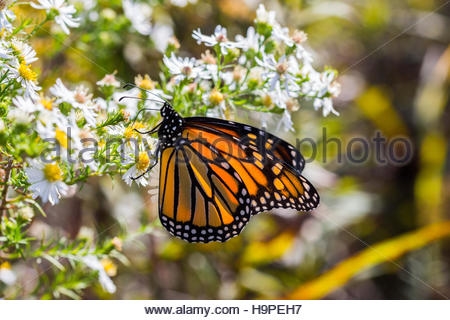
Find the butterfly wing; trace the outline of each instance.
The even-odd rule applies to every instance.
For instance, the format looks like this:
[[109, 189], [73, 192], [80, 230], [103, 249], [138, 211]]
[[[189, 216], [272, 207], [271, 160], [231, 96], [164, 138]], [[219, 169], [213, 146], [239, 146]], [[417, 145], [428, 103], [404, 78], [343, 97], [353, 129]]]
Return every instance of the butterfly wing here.
[[240, 233], [252, 215], [275, 208], [291, 208], [301, 211], [309, 211], [319, 204], [319, 195], [311, 184], [300, 174], [304, 167], [304, 160], [300, 153], [290, 144], [262, 130], [243, 124], [217, 119], [198, 117], [186, 118], [181, 136], [170, 146], [163, 149], [161, 154], [160, 189], [160, 216], [162, 223], [172, 234], [190, 242], [224, 241]]
[[186, 141], [176, 146], [167, 148], [162, 151], [161, 158], [159, 201], [159, 212], [161, 221], [168, 231], [174, 235], [190, 242], [226, 241], [240, 232], [251, 216], [248, 206], [244, 204], [243, 194], [247, 192], [244, 183], [231, 167], [224, 162], [213, 160], [220, 157], [220, 154], [208, 149], [208, 146], [198, 142]]
[[268, 160], [272, 157], [280, 160], [299, 173], [303, 171], [305, 164], [305, 160], [298, 150], [294, 148], [291, 144], [265, 131], [252, 126], [236, 122], [213, 118], [197, 117], [185, 118], [190, 126], [200, 130], [205, 129], [210, 133], [215, 135], [216, 140], [221, 141], [217, 136], [222, 135], [222, 139], [226, 139], [225, 135], [229, 135], [233, 139], [237, 140], [244, 149], [247, 144], [254, 150], [256, 149], [261, 152], [264, 160]]

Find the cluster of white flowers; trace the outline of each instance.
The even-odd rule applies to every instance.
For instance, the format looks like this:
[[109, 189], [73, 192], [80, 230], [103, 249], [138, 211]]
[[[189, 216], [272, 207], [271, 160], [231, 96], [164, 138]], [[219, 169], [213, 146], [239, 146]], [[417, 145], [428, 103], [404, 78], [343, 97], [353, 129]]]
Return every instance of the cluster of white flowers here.
[[167, 87], [174, 93], [190, 90], [194, 95], [202, 95], [198, 100], [216, 109], [209, 110], [209, 114], [218, 115], [223, 117], [227, 115], [226, 108], [234, 109], [243, 96], [247, 98], [245, 107], [254, 110], [275, 111], [284, 115], [280, 125], [284, 130], [292, 130], [291, 112], [298, 108], [302, 100], [313, 100], [314, 107], [322, 110], [323, 115], [338, 114], [333, 107], [332, 98], [339, 94], [339, 86], [336, 81], [336, 73], [330, 70], [319, 72], [312, 65], [312, 56], [303, 45], [307, 38], [304, 32], [297, 30], [290, 33], [289, 29], [281, 26], [275, 19], [275, 12], [266, 10], [261, 4], [258, 9], [254, 27], [249, 27], [245, 36], [237, 34], [235, 41], [229, 40], [226, 28], [218, 25], [212, 35], [203, 35], [200, 30], [193, 31], [193, 38], [215, 52], [214, 56], [207, 50], [200, 59], [179, 57], [172, 53], [162, 59], [171, 77], [171, 86]]
[[[0, 78], [2, 83], [12, 82], [16, 82], [16, 87], [20, 87], [25, 96], [35, 98], [37, 97], [37, 93], [40, 89], [37, 83], [37, 74], [31, 69], [31, 63], [37, 60], [35, 51], [26, 43], [14, 38], [5, 38], [0, 40]], [[11, 15], [4, 15], [9, 16], [14, 17]]]
[[[136, 106], [132, 104], [120, 104], [117, 98], [108, 100], [100, 97], [94, 98], [87, 88], [79, 86], [71, 90], [64, 85], [60, 78], [49, 90], [51, 97], [41, 97], [37, 100], [22, 96], [18, 96], [13, 99], [14, 110], [23, 114], [29, 121], [33, 120], [34, 128], [41, 140], [51, 143], [47, 151], [41, 154], [39, 161], [35, 159], [31, 160], [25, 171], [31, 184], [29, 188], [35, 198], [40, 197], [43, 202], [57, 203], [61, 197], [66, 196], [69, 190], [67, 172], [76, 172], [90, 174], [101, 174], [109, 164], [99, 162], [99, 158], [110, 155], [112, 146], [108, 144], [108, 139], [113, 142], [123, 141], [115, 152], [120, 155], [121, 162], [116, 164], [125, 167], [130, 167], [123, 176], [124, 181], [129, 184], [133, 181], [143, 186], [147, 185], [147, 173], [156, 144], [156, 139], [149, 137], [144, 140], [135, 129], [145, 130], [144, 124], [136, 122], [127, 127], [122, 124], [108, 126], [108, 134], [98, 135], [98, 129], [108, 116], [115, 113], [123, 116], [121, 122], [132, 113], [136, 113]], [[97, 83], [101, 86], [121, 86], [113, 75], [107, 75], [104, 79]]]
[[79, 27], [79, 19], [73, 16], [76, 12], [75, 7], [64, 0], [38, 0], [38, 3], [31, 2], [30, 4], [33, 8], [46, 11], [48, 16], [49, 14], [66, 34], [70, 34], [69, 28], [75, 28]]
[[[40, 88], [37, 82], [37, 75], [30, 65], [37, 60], [36, 53], [34, 49], [25, 42], [17, 38], [13, 33], [13, 27], [12, 23], [16, 18], [13, 12], [5, 6], [0, 9], [0, 28], [2, 32], [0, 39], [0, 79], [2, 83], [14, 81], [20, 89], [25, 97], [37, 100]], [[75, 9], [72, 5], [68, 4], [63, 0], [39, 0], [38, 3], [32, 2], [30, 4], [33, 8], [46, 11], [48, 16], [53, 19], [61, 28], [65, 33], [69, 34], [69, 27], [79, 27], [78, 19], [73, 16]]]
[[[109, 153], [106, 138], [127, 138], [127, 134], [136, 132], [129, 129], [124, 132], [115, 132], [107, 136], [100, 136], [98, 128], [113, 114], [119, 115], [120, 120], [124, 120], [127, 116], [137, 114], [137, 103], [119, 103], [119, 92], [109, 99], [98, 97], [94, 98], [87, 88], [82, 85], [69, 89], [60, 78], [49, 90], [49, 95], [44, 95], [37, 83], [37, 74], [33, 70], [31, 64], [37, 60], [35, 50], [25, 41], [11, 35], [7, 32], [13, 32], [12, 25], [14, 14], [6, 8], [0, 11], [0, 23], [4, 31], [0, 41], [0, 83], [7, 87], [15, 86], [10, 95], [11, 103], [7, 118], [12, 124], [31, 125], [31, 129], [43, 143], [47, 143], [47, 147], [38, 158], [30, 159], [25, 170], [30, 185], [28, 189], [34, 198], [38, 197], [45, 203], [55, 204], [71, 191], [70, 184], [77, 182], [77, 175], [85, 176], [107, 172], [109, 164], [98, 162], [102, 152]], [[34, 8], [46, 10], [48, 15], [53, 15], [56, 23], [68, 34], [68, 27], [77, 27], [77, 19], [73, 18], [74, 7], [59, 0], [52, 1], [40, 0], [39, 4], [31, 3]], [[145, 147], [141, 143], [135, 147], [138, 151], [129, 148], [125, 150], [122, 157], [125, 161], [117, 163], [119, 172], [124, 168], [131, 167], [124, 175], [124, 179], [128, 184], [135, 173], [145, 173], [144, 169], [149, 165], [149, 156], [146, 157], [138, 152]], [[112, 73], [97, 83], [99, 88], [117, 88], [122, 86]], [[136, 181], [145, 186], [145, 178], [142, 174], [142, 178]], [[152, 147], [154, 143], [150, 141], [147, 145]], [[6, 129], [3, 121], [2, 131]], [[139, 155], [133, 158], [134, 153]]]

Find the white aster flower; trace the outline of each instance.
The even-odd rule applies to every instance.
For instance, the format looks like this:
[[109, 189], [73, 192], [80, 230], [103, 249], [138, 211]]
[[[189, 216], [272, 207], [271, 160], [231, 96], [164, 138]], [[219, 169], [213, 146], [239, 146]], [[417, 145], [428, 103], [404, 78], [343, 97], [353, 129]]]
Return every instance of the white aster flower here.
[[[272, 106], [276, 106], [278, 108], [284, 109], [285, 111], [289, 113], [298, 110], [299, 106], [299, 104], [297, 98], [295, 97], [290, 96], [285, 90], [282, 90], [278, 85], [274, 90], [266, 92], [267, 98], [263, 99], [264, 101], [268, 99]], [[291, 125], [291, 129], [293, 129], [292, 127]]]
[[25, 92], [24, 95], [30, 98], [35, 100], [39, 98], [38, 91], [42, 88], [37, 85], [37, 74], [31, 69], [30, 65], [28, 65], [24, 62], [14, 61], [10, 63], [12, 64], [7, 65], [7, 70], [8, 74], [7, 75], [9, 79], [17, 81], [21, 85]]
[[13, 54], [9, 41], [0, 41], [0, 58], [6, 60], [6, 61], [15, 59], [15, 57]]
[[213, 34], [209, 36], [201, 33], [200, 29], [194, 30], [192, 36], [199, 44], [203, 43], [207, 46], [212, 47], [218, 44], [220, 47], [223, 54], [227, 53], [228, 49], [237, 48], [239, 47], [239, 43], [228, 40], [227, 36], [227, 32], [226, 28], [222, 27], [221, 25], [217, 25]]
[[0, 264], [0, 281], [7, 285], [12, 285], [16, 282], [17, 278], [16, 274], [11, 270], [11, 265], [7, 261]]
[[26, 111], [23, 110], [18, 108], [12, 108], [8, 113], [7, 118], [18, 124], [28, 124], [33, 121], [34, 117], [34, 115], [32, 115]]
[[114, 112], [116, 112], [119, 108], [118, 104], [117, 103], [118, 99], [106, 100], [101, 97], [97, 97], [93, 99], [94, 106], [95, 105], [96, 106], [96, 110], [100, 111], [99, 112], [97, 119], [100, 122], [106, 119], [105, 116], [105, 112], [109, 113]]
[[283, 89], [292, 97], [296, 97], [298, 94], [299, 87], [296, 82], [297, 78], [296, 78], [299, 68], [297, 60], [292, 56], [287, 57], [284, 55], [277, 61], [273, 55], [267, 55], [263, 54], [263, 60], [256, 58], [255, 59], [258, 64], [265, 69], [263, 77], [268, 79], [269, 90], [274, 90], [277, 86]]
[[101, 87], [107, 87], [109, 86], [117, 88], [121, 87], [121, 86], [120, 82], [116, 79], [115, 74], [115, 72], [111, 74], [106, 74], [103, 79], [100, 80], [96, 82], [97, 85]]
[[311, 64], [313, 60], [313, 58], [310, 52], [309, 52], [304, 48], [303, 43], [307, 41], [307, 35], [304, 31], [298, 30], [294, 30], [293, 34], [292, 34], [291, 38], [295, 46], [295, 55], [299, 61], [302, 61], [304, 65], [305, 64]]
[[131, 185], [133, 181], [139, 185], [144, 187], [148, 185], [148, 174], [151, 162], [150, 158], [147, 152], [141, 151], [138, 155], [134, 165], [130, 167], [127, 171], [122, 177], [126, 184]]
[[174, 81], [177, 83], [185, 79], [195, 79], [199, 74], [202, 70], [198, 65], [197, 59], [193, 58], [185, 58], [177, 57], [172, 53], [171, 57], [169, 58], [166, 56], [163, 57], [163, 61], [166, 66], [173, 77]]
[[[60, 109], [53, 106], [53, 100], [45, 97], [41, 97], [41, 98], [37, 104], [38, 113], [37, 114], [37, 120], [39, 120], [35, 125], [36, 130], [40, 126], [45, 126], [49, 128], [53, 128], [53, 124], [62, 128], [66, 122], [66, 116], [62, 113]], [[38, 129], [37, 131], [39, 134], [40, 132]]]
[[151, 33], [151, 37], [155, 46], [160, 52], [164, 52], [167, 48], [169, 44], [173, 41], [174, 33], [173, 27], [168, 23], [160, 23], [156, 22], [154, 25]]
[[72, 154], [82, 150], [83, 150], [82, 133], [76, 122], [76, 116], [72, 109], [68, 116], [54, 112], [43, 112], [48, 117], [44, 118], [39, 117], [39, 121], [36, 122], [35, 129], [41, 139], [54, 145], [55, 147], [51, 149], [52, 153], [46, 155], [46, 161], [49, 161], [55, 157], [58, 157], [73, 164], [80, 159]]
[[[53, 100], [47, 97], [41, 95], [37, 101], [32, 99], [27, 96], [17, 96], [12, 99], [13, 105], [22, 111], [30, 114], [36, 112], [45, 113], [44, 118], [48, 116], [53, 117], [60, 119], [62, 115], [61, 114], [59, 109], [53, 109]], [[58, 121], [49, 121], [53, 123]]]
[[82, 115], [90, 126], [96, 126], [96, 104], [92, 100], [92, 95], [93, 94], [89, 93], [89, 89], [81, 85], [77, 87], [73, 91], [68, 89], [62, 82], [61, 79], [57, 79], [55, 85], [50, 88], [50, 92], [57, 98], [57, 103], [66, 102], [73, 106], [75, 109], [80, 111]]
[[308, 77], [308, 81], [304, 82], [302, 85], [302, 91], [305, 92], [308, 97], [314, 98], [314, 108], [317, 110], [322, 108], [322, 112], [324, 116], [326, 116], [331, 113], [338, 115], [339, 114], [333, 107], [331, 96], [337, 96], [340, 91], [340, 86], [336, 83], [335, 78], [335, 73], [330, 71], [326, 71], [321, 74], [308, 65], [304, 65], [302, 72]]
[[247, 32], [246, 37], [245, 37], [241, 35], [236, 35], [236, 42], [238, 47], [243, 49], [245, 51], [251, 49], [257, 52], [259, 51], [260, 43], [261, 36], [255, 31], [254, 27], [250, 26], [247, 30]]
[[52, 93], [55, 97], [59, 98], [57, 102], [64, 101], [71, 103], [68, 101], [74, 101], [73, 95], [74, 95], [72, 91], [67, 88], [62, 82], [61, 79], [57, 78], [56, 82], [50, 89], [50, 93]]
[[27, 65], [39, 59], [36, 56], [36, 52], [31, 46], [24, 42], [17, 39], [13, 39], [10, 44], [10, 46], [14, 55], [18, 58], [19, 62], [24, 63]]
[[279, 26], [280, 25], [275, 25], [273, 28], [272, 32], [272, 36], [277, 40], [283, 42], [286, 46], [291, 47], [294, 43], [293, 39], [290, 37], [288, 28]]
[[104, 267], [98, 258], [94, 255], [88, 255], [81, 258], [82, 263], [83, 263], [89, 268], [98, 272], [98, 276], [99, 282], [105, 291], [112, 294], [112, 293], [116, 292], [116, 286], [106, 272]]
[[302, 45], [298, 44], [296, 44], [295, 47], [296, 50], [295, 51], [296, 58], [303, 62], [303, 64], [308, 65], [309, 65], [313, 62], [313, 58], [310, 52], [307, 51]]
[[80, 25], [79, 22], [79, 18], [72, 17], [75, 12], [76, 14], [76, 10], [74, 6], [70, 4], [66, 4], [64, 0], [38, 0], [39, 4], [33, 2], [29, 5], [36, 9], [46, 10], [47, 14], [54, 17], [56, 23], [60, 26], [64, 33], [70, 34], [69, 28], [76, 28]]
[[267, 112], [252, 112], [251, 116], [255, 121], [259, 121], [261, 128], [267, 129], [270, 132], [285, 132], [294, 131], [293, 127], [293, 123], [291, 115], [288, 111], [285, 111], [280, 115]]
[[99, 164], [96, 158], [97, 150], [98, 152], [99, 137], [97, 136], [95, 131], [87, 127], [79, 130], [77, 138], [79, 139], [79, 143], [82, 147], [79, 152], [74, 153], [78, 155], [77, 159], [84, 167], [88, 167], [93, 172], [98, 172]]
[[31, 162], [31, 167], [25, 168], [25, 172], [31, 185], [30, 185], [29, 189], [32, 193], [33, 198], [40, 197], [44, 203], [49, 202], [53, 205], [59, 202], [59, 199], [63, 196], [67, 195], [70, 187], [63, 182], [63, 174], [60, 166], [56, 163], [42, 163], [35, 160]]
[[258, 23], [262, 23], [274, 26], [278, 24], [275, 18], [276, 16], [276, 12], [274, 11], [267, 11], [264, 5], [262, 4], [261, 3], [256, 11], [256, 17], [255, 22]]
[[[63, 125], [67, 134], [67, 139], [69, 144], [68, 148], [70, 152], [74, 151], [79, 151], [83, 149], [83, 144], [81, 141], [82, 137], [81, 136], [82, 131], [78, 126], [77, 122], [79, 115], [73, 110], [71, 110], [68, 116], [65, 117]], [[86, 125], [84, 127], [86, 130], [90, 127]]]
[[290, 112], [289, 112], [286, 110], [285, 110], [279, 123], [278, 122], [277, 131], [278, 131], [282, 130], [286, 132], [289, 131], [295, 131], [293, 126], [294, 124], [292, 120]]
[[221, 76], [224, 82], [232, 91], [237, 90], [245, 91], [247, 89], [247, 85], [244, 81], [246, 78], [247, 73], [249, 73], [246, 68], [239, 66], [241, 65], [236, 65], [234, 69], [230, 71], [222, 71], [222, 75]]
[[11, 21], [15, 20], [15, 16], [13, 12], [7, 9], [4, 9], [0, 11], [0, 30], [5, 30], [8, 32], [12, 32], [13, 28]]
[[134, 29], [139, 33], [146, 36], [150, 35], [152, 31], [152, 27], [151, 20], [153, 10], [151, 6], [143, 2], [137, 2], [130, 0], [123, 0], [122, 2], [123, 8], [125, 15], [130, 21]]
[[89, 89], [82, 85], [78, 86], [73, 90], [69, 90], [64, 84], [59, 77], [56, 81], [55, 85], [50, 88], [50, 92], [57, 98], [57, 103], [66, 102], [70, 104], [77, 109], [82, 109], [86, 105], [92, 103], [92, 93], [89, 93]]
[[224, 95], [218, 90], [214, 88], [214, 89], [211, 90], [204, 93], [202, 99], [206, 106], [215, 107], [219, 108], [219, 110], [224, 111], [226, 108], [226, 104]]
[[29, 97], [19, 96], [17, 96], [13, 98], [12, 103], [19, 109], [27, 113], [32, 113], [38, 111], [39, 111], [38, 104], [37, 104]]
[[327, 116], [331, 113], [336, 114], [334, 115], [339, 115], [339, 114], [333, 107], [332, 99], [328, 97], [324, 97], [326, 98], [318, 98], [314, 99], [314, 108], [317, 110], [321, 108], [322, 108], [322, 112], [323, 116]]

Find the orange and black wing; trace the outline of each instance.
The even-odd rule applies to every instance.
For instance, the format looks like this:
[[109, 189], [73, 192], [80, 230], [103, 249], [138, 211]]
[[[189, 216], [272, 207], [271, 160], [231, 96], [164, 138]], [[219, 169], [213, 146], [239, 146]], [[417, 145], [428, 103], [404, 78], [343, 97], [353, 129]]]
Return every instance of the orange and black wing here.
[[174, 235], [190, 242], [224, 241], [239, 234], [252, 215], [275, 208], [291, 208], [301, 211], [313, 210], [319, 204], [319, 195], [311, 184], [300, 174], [304, 166], [303, 157], [292, 145], [262, 130], [243, 124], [217, 119], [199, 117], [185, 118], [181, 135], [175, 142], [161, 150], [160, 188], [159, 195], [159, 213], [162, 224]]

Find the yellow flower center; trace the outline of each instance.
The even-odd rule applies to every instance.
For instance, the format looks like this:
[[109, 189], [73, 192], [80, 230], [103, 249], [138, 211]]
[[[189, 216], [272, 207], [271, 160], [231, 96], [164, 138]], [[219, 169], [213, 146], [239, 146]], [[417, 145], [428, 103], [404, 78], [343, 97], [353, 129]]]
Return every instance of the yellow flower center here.
[[273, 103], [273, 101], [270, 95], [266, 94], [263, 98], [262, 102], [265, 107], [271, 107]]
[[40, 102], [44, 108], [50, 111], [53, 109], [53, 99], [49, 99], [42, 97], [40, 101]]
[[106, 145], [106, 141], [102, 139], [98, 141], [98, 147], [100, 148], [104, 148]]
[[125, 139], [129, 139], [134, 135], [134, 131], [132, 127], [133, 126], [130, 126], [125, 128], [124, 132], [123, 136], [124, 134]]
[[145, 171], [148, 167], [150, 163], [150, 160], [148, 154], [145, 152], [140, 152], [138, 158], [138, 160], [136, 164], [136, 168], [140, 171]]
[[56, 128], [55, 133], [55, 138], [58, 142], [63, 148], [67, 149], [68, 145], [68, 138], [66, 133], [58, 128]]
[[102, 265], [105, 271], [108, 276], [113, 277], [117, 274], [117, 267], [116, 265], [111, 259], [107, 258], [103, 258], [100, 262]]
[[18, 69], [19, 73], [23, 79], [31, 81], [36, 81], [37, 79], [37, 73], [34, 72], [29, 65], [27, 65], [23, 62], [21, 62], [19, 67]]
[[155, 88], [155, 82], [146, 74], [143, 78], [140, 76], [136, 77], [135, 82], [137, 86], [143, 89], [147, 90], [151, 90]]
[[224, 98], [223, 94], [219, 92], [220, 91], [214, 89], [214, 90], [211, 91], [209, 98], [210, 102], [214, 105], [217, 105], [221, 103], [224, 99]]
[[47, 181], [52, 182], [58, 181], [62, 180], [62, 172], [58, 164], [54, 163], [52, 164], [46, 164], [44, 168], [43, 169], [44, 176]]
[[137, 135], [137, 133], [134, 129], [138, 130], [142, 129], [145, 127], [144, 124], [138, 121], [131, 125], [125, 128], [124, 133], [124, 135], [125, 139], [129, 139]]

